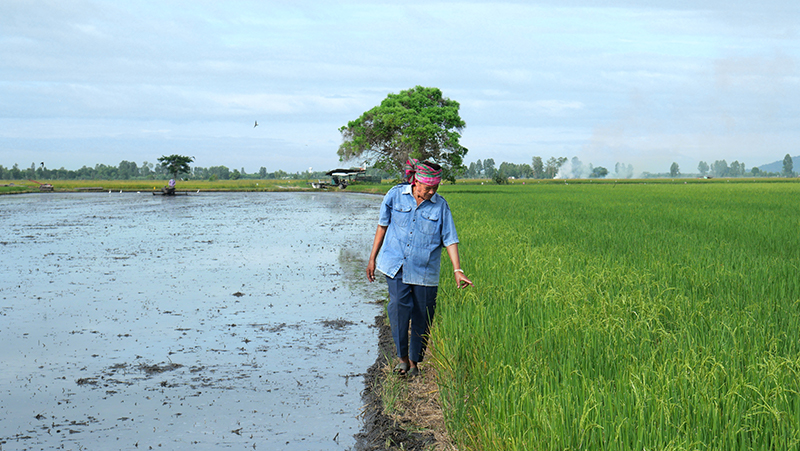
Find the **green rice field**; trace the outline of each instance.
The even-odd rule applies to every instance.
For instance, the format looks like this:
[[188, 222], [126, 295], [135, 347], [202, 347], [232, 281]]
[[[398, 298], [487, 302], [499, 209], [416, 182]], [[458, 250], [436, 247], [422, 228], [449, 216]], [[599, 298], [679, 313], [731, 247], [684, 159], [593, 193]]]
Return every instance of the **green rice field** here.
[[476, 287], [456, 291], [446, 258], [442, 273], [436, 323], [431, 342], [449, 432], [460, 450], [787, 450], [800, 448], [800, 183], [563, 183], [443, 186], [442, 191], [453, 211], [459, 233], [462, 265]]

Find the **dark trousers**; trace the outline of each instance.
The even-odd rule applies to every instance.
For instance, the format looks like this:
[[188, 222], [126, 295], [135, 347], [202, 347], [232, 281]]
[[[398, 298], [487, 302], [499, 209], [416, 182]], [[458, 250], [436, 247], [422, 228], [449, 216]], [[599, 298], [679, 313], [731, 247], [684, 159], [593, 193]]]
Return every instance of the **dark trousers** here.
[[[393, 337], [398, 357], [409, 356], [411, 361], [418, 362], [423, 360], [427, 342], [429, 328], [434, 316], [436, 304], [436, 298], [438, 287], [405, 284], [402, 280], [402, 267], [394, 278], [387, 277], [389, 296], [388, 313]], [[409, 323], [411, 331], [409, 336]]]

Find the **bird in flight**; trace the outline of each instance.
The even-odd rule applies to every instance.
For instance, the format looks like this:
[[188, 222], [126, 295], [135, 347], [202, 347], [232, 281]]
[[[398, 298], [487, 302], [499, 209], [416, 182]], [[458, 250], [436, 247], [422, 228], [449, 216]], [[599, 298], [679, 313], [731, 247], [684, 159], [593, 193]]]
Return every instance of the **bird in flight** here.
[[254, 126], [254, 128], [258, 126], [258, 123], [256, 119]]

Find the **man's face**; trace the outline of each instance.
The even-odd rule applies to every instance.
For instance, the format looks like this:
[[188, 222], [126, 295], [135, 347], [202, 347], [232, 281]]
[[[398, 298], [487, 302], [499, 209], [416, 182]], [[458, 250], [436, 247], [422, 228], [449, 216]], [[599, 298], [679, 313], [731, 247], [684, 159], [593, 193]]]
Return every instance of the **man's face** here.
[[433, 186], [425, 185], [421, 183], [416, 183], [414, 186], [414, 194], [415, 198], [425, 200], [430, 200], [433, 195], [437, 192], [439, 184]]

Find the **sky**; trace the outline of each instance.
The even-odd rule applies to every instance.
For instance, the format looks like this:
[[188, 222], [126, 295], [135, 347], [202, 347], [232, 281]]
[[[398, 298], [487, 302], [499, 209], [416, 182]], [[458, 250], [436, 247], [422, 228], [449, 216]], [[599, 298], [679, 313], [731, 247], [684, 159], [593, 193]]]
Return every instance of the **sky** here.
[[336, 152], [343, 139], [338, 129], [380, 103], [388, 95], [418, 86], [435, 87], [460, 104], [459, 114], [466, 123], [460, 143], [469, 149], [465, 162], [491, 158], [496, 162], [531, 163], [533, 156], [577, 158], [583, 163], [613, 169], [617, 163], [633, 166], [635, 172], [667, 173], [675, 161], [683, 173], [697, 172], [698, 162], [737, 161], [749, 168], [800, 154], [800, 7], [799, 1], [686, 0], [402, 1], [244, 1], [0, 0], [0, 165], [27, 168], [42, 161], [49, 169], [119, 164], [122, 160], [155, 163], [161, 155], [179, 154], [196, 157], [193, 165], [246, 170], [322, 171], [361, 162], [340, 162]]

